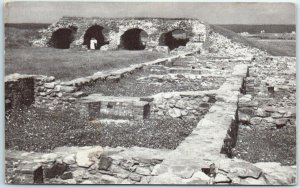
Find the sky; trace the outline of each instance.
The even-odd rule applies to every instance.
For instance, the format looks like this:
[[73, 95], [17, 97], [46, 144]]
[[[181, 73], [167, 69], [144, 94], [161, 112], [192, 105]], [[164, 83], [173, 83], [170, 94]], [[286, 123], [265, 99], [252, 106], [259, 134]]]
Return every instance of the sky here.
[[111, 18], [120, 17], [145, 17], [184, 18], [197, 18], [212, 24], [295, 24], [296, 20], [295, 9], [295, 5], [291, 3], [240, 3], [224, 2], [220, 3], [194, 2], [106, 2], [55, 2], [27, 1], [25, 2], [12, 2], [5, 4], [4, 17], [6, 23], [52, 23], [57, 21], [63, 16], [96, 17], [107, 17]]

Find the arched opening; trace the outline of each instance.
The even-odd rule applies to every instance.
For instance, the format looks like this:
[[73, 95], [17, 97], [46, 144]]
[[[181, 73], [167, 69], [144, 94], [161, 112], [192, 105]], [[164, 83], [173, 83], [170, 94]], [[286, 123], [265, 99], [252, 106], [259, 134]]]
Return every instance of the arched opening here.
[[125, 32], [121, 37], [119, 48], [123, 49], [132, 50], [144, 50], [146, 46], [146, 44], [148, 40], [148, 35], [144, 30], [136, 28], [132, 29], [130, 29]]
[[180, 46], [186, 46], [187, 42], [189, 42], [189, 37], [188, 39], [186, 31], [179, 29], [178, 29], [165, 33], [162, 34], [159, 39], [159, 45], [162, 46], [168, 46], [170, 50], [172, 50], [179, 47]]
[[55, 48], [62, 49], [66, 49], [70, 48], [70, 44], [74, 41], [74, 34], [76, 31], [75, 27], [73, 31], [73, 29], [66, 28], [62, 28], [60, 29], [59, 29], [54, 32], [53, 33], [49, 42], [49, 45]]
[[[87, 49], [91, 49], [91, 40], [96, 40], [96, 42], [94, 46], [94, 49], [100, 49], [101, 47], [102, 46], [107, 44], [110, 43], [105, 40], [104, 32], [105, 34], [108, 30], [101, 26], [97, 25], [92, 25], [94, 26], [89, 27], [85, 33], [84, 36], [84, 40], [83, 45], [85, 45], [89, 48]], [[93, 47], [92, 48], [93, 50]]]

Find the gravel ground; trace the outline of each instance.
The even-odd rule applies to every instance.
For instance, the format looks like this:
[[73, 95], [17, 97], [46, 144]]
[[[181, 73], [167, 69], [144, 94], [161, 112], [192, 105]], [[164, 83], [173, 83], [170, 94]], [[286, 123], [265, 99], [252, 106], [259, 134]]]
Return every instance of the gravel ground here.
[[196, 125], [196, 122], [186, 121], [179, 119], [151, 119], [143, 121], [137, 121], [132, 124], [134, 125], [127, 124], [120, 126], [94, 124], [90, 124], [79, 118], [78, 113], [70, 110], [66, 111], [50, 111], [43, 109], [37, 109], [32, 107], [22, 111], [13, 112], [11, 115], [6, 114], [5, 135], [5, 148], [28, 151], [49, 151], [56, 147], [63, 146], [76, 146], [97, 145], [115, 147], [120, 146], [127, 147], [136, 146], [152, 148], [158, 148], [175, 149], [183, 139], [188, 136]]
[[162, 92], [185, 91], [198, 91], [205, 90], [218, 89], [225, 80], [224, 78], [216, 77], [210, 76], [212, 77], [204, 77], [201, 79], [188, 79], [184, 78], [179, 74], [177, 75], [177, 79], [158, 79], [154, 81], [150, 79], [138, 80], [139, 78], [148, 76], [151, 74], [156, 74], [149, 71], [145, 70], [121, 79], [118, 83], [104, 82], [99, 82], [91, 86], [87, 86], [80, 90], [88, 94], [97, 93], [102, 93], [107, 96], [134, 96], [132, 97], [148, 96]]
[[287, 126], [281, 129], [274, 129], [276, 130], [266, 129], [251, 128], [244, 126], [240, 126], [239, 130], [239, 134], [236, 147], [234, 152], [236, 157], [255, 163], [258, 162], [279, 162], [284, 165], [296, 165], [296, 126]]

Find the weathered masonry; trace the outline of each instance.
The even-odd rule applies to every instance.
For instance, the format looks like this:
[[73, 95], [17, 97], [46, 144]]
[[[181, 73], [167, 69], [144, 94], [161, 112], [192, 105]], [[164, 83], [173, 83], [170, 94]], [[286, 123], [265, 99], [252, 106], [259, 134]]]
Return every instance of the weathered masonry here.
[[90, 40], [98, 40], [95, 49], [107, 50], [120, 49], [134, 50], [153, 49], [159, 46], [168, 46], [170, 50], [182, 46], [190, 45], [195, 46], [201, 46], [205, 43], [207, 36], [208, 25], [200, 20], [194, 19], [174, 19], [152, 18], [102, 18], [66, 17], [62, 17], [58, 22], [51, 25], [46, 29], [41, 31], [42, 33], [42, 38], [33, 42], [33, 46], [47, 47], [51, 47], [63, 49], [72, 48], [86, 48], [90, 49]]

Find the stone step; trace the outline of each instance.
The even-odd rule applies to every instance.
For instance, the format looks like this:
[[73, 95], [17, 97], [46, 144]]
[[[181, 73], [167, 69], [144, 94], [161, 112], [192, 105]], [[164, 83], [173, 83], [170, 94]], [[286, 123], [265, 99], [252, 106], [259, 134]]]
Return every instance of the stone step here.
[[81, 98], [81, 116], [87, 117], [91, 120], [102, 118], [125, 119], [147, 119], [150, 114], [150, 107], [149, 102], [145, 101], [145, 100], [138, 97], [126, 97], [104, 96], [101, 94], [92, 94], [88, 96]]

